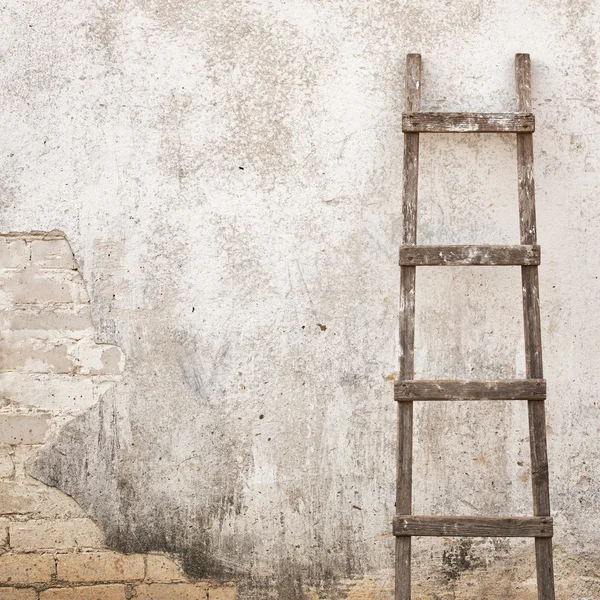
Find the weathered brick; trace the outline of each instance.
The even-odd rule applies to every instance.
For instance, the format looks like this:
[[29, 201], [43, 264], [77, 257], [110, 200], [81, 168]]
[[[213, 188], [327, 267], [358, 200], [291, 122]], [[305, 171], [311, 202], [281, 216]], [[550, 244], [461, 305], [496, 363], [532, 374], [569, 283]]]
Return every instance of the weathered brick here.
[[39, 445], [17, 445], [11, 447], [13, 451], [13, 456], [12, 456], [15, 467], [15, 479], [21, 479], [26, 478], [25, 467], [26, 463], [32, 456], [39, 447]]
[[127, 555], [108, 551], [101, 552], [69, 554], [59, 555], [57, 559], [57, 576], [59, 580], [74, 582], [115, 581], [127, 581], [142, 580], [144, 576], [144, 555]]
[[[107, 585], [100, 585], [80, 587], [54, 588], [40, 592], [40, 600], [126, 600], [126, 588], [124, 585], [111, 584]], [[176, 600], [177, 596], [171, 599]]]
[[[0, 446], [0, 478], [6, 479], [7, 478], [13, 477], [15, 471], [11, 447], [7, 445], [5, 446]], [[1, 502], [0, 507], [1, 509]]]
[[76, 269], [76, 265], [71, 248], [67, 240], [61, 239], [34, 240], [30, 242], [31, 254], [31, 263], [35, 268], [48, 269]]
[[13, 341], [10, 335], [6, 335], [3, 341], [3, 351], [0, 355], [0, 371], [13, 371], [31, 373], [75, 373], [75, 363], [67, 354], [69, 346], [74, 344], [66, 340], [59, 341], [25, 340]]
[[14, 268], [25, 267], [29, 262], [30, 254], [30, 250], [25, 241], [22, 239], [9, 238], [4, 236], [0, 236], [0, 268]]
[[18, 334], [23, 340], [33, 337], [43, 339], [53, 336], [62, 338], [79, 339], [85, 335], [91, 338], [93, 334], [93, 324], [89, 305], [84, 305], [79, 308], [67, 308], [51, 306], [21, 306], [11, 310], [0, 310], [0, 328], [4, 331], [11, 331], [14, 338]]
[[55, 564], [54, 557], [50, 554], [23, 554], [5, 553], [0, 556], [0, 583], [16, 584], [39, 583], [50, 582], [55, 570]]
[[0, 444], [28, 444], [43, 443], [45, 436], [50, 424], [50, 415], [45, 413], [20, 414], [16, 413], [5, 413], [0, 415]]
[[[0, 398], [8, 399], [13, 403], [28, 407], [33, 407], [54, 412], [68, 412], [72, 414], [85, 410], [94, 404], [97, 400], [94, 395], [94, 388], [93, 383], [89, 377], [64, 375], [38, 374], [4, 373], [0, 375]], [[0, 430], [0, 441], [2, 436]]]
[[214, 587], [210, 587], [208, 595], [208, 600], [236, 600], [237, 594], [237, 587], [234, 585], [224, 585], [222, 586]]
[[28, 482], [8, 480], [0, 482], [0, 514], [9, 515], [29, 515], [35, 518], [70, 518], [85, 517], [85, 512], [72, 498], [55, 488], [47, 486], [39, 482], [32, 480]]
[[182, 572], [179, 566], [174, 560], [162, 555], [148, 554], [146, 558], [147, 562], [147, 568], [146, 577], [149, 581], [164, 582], [183, 582], [188, 580]]
[[31, 521], [13, 523], [10, 527], [10, 544], [13, 549], [28, 552], [40, 550], [53, 549], [59, 550], [77, 548], [101, 548], [104, 544], [104, 538], [98, 527], [89, 519], [74, 519], [65, 521], [29, 520]]
[[0, 587], [0, 600], [36, 600], [37, 596], [36, 590], [33, 588], [12, 588]]
[[6, 515], [35, 513], [39, 508], [42, 499], [39, 486], [31, 486], [15, 481], [4, 481], [0, 483], [0, 514]]
[[122, 372], [122, 351], [116, 346], [105, 344], [96, 344], [90, 339], [79, 340], [59, 339], [20, 339], [22, 336], [13, 336], [10, 332], [5, 334], [2, 343], [3, 351], [0, 355], [0, 371], [16, 372], [36, 374], [74, 374], [97, 375], [115, 375]]
[[23, 304], [87, 303], [89, 300], [82, 280], [77, 271], [42, 272], [28, 269], [12, 273], [8, 272], [0, 273], [0, 305], [6, 307]]
[[208, 584], [203, 582], [198, 583], [163, 583], [143, 584], [135, 587], [136, 593], [136, 600], [207, 600], [208, 596]]

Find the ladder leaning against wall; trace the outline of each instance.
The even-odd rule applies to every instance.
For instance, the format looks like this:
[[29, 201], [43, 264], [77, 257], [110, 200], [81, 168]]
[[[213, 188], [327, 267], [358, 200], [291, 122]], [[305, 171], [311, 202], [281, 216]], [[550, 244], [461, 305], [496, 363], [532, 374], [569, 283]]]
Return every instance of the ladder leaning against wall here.
[[[420, 112], [421, 80], [421, 55], [408, 54], [406, 69], [406, 110], [402, 119], [404, 138], [403, 213], [403, 244], [400, 249], [401, 280], [400, 291], [400, 357], [399, 377], [395, 385], [395, 399], [398, 403], [398, 436], [396, 512], [392, 529], [396, 538], [396, 600], [411, 600], [411, 536], [473, 537], [535, 537], [538, 600], [555, 600], [552, 549], [553, 525], [550, 510], [545, 421], [546, 382], [543, 378], [538, 279], [540, 249], [536, 242], [536, 225], [534, 193], [532, 136], [535, 126], [532, 111], [530, 77], [530, 59], [528, 54], [516, 54], [517, 113], [454, 113]], [[533, 502], [533, 517], [490, 517], [412, 516], [413, 401], [446, 401], [448, 400], [528, 401], [528, 406]], [[527, 379], [476, 381], [414, 380], [415, 283], [417, 266], [521, 266]], [[417, 245], [417, 201], [419, 133], [517, 133], [518, 194], [521, 245], [486, 245], [430, 246]]]

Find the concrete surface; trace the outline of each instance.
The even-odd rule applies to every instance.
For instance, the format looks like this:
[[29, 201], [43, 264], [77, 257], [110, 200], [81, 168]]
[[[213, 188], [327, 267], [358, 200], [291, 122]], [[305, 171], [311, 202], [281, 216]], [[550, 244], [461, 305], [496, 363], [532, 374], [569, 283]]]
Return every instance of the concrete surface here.
[[[121, 387], [66, 424], [31, 462], [29, 473], [71, 495], [100, 526], [111, 549], [129, 552], [169, 551], [179, 556], [189, 577], [215, 577], [240, 582], [240, 599], [389, 598], [392, 582], [395, 419], [391, 380], [395, 372], [400, 211], [404, 55], [410, 51], [424, 54], [423, 109], [503, 111], [514, 107], [513, 55], [528, 51], [532, 57], [538, 223], [544, 263], [540, 273], [546, 375], [549, 382], [548, 429], [559, 597], [581, 600], [598, 597], [598, 436], [599, 285], [595, 241], [600, 233], [597, 203], [599, 157], [599, 6], [590, 0], [416, 2], [339, 0], [183, 2], [179, 0], [9, 1], [0, 8], [1, 232], [61, 229], [72, 246], [91, 301], [97, 343], [117, 344], [126, 358]], [[461, 514], [527, 514], [530, 510], [526, 411], [516, 404], [432, 406], [418, 410], [415, 468], [415, 511]], [[516, 377], [524, 375], [518, 270], [432, 269], [418, 276], [417, 377]], [[419, 240], [425, 243], [518, 241], [515, 146], [513, 136], [433, 136], [422, 142]], [[529, 543], [443, 540], [415, 542], [416, 598], [534, 598], [533, 554]]]

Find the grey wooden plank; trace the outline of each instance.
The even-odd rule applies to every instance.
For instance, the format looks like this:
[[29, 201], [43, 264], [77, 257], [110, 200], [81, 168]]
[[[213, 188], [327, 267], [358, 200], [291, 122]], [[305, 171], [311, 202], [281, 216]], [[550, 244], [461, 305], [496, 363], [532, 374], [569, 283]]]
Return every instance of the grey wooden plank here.
[[408, 53], [406, 59], [405, 86], [405, 111], [411, 113], [420, 111], [421, 99], [421, 80], [422, 74], [421, 59], [421, 55], [417, 53]]
[[[545, 416], [545, 404], [531, 399], [528, 404], [532, 480], [533, 510], [535, 515], [545, 516], [550, 514], [549, 482]], [[534, 266], [522, 266], [522, 277], [526, 366], [526, 376], [533, 378], [543, 378], [542, 348], [539, 297], [538, 269]], [[531, 134], [519, 133], [517, 138], [518, 186], [521, 241], [524, 244], [535, 244], [537, 239], [535, 204], [535, 191], [533, 165], [533, 138]], [[552, 539], [535, 538], [538, 600], [555, 600]], [[531, 69], [529, 54], [517, 54], [515, 58], [515, 73], [517, 88], [517, 110], [527, 112], [532, 111], [531, 92]]]
[[531, 93], [531, 66], [530, 55], [525, 53], [519, 53], [515, 55], [515, 72], [517, 99], [517, 111], [530, 113], [532, 112]]
[[[532, 266], [523, 266], [522, 271], [526, 372], [528, 378], [543, 378], [543, 371], [538, 272], [537, 268]], [[545, 409], [542, 403], [531, 401], [529, 410], [533, 478], [534, 515], [548, 515], [550, 511], [547, 471], [548, 473], [545, 427]], [[519, 203], [521, 227], [521, 241], [525, 244], [535, 244], [537, 239], [535, 205], [535, 192], [533, 170], [533, 147], [531, 134], [519, 134], [517, 147]], [[530, 75], [530, 60], [528, 55], [516, 55], [515, 67], [519, 110], [531, 110]]]
[[534, 173], [533, 166], [533, 136], [530, 134], [517, 134], [517, 163], [519, 208], [521, 240], [523, 244], [535, 244], [537, 236], [536, 222], [535, 203]]
[[431, 401], [452, 400], [527, 400], [531, 399], [542, 400], [546, 399], [546, 382], [542, 379], [516, 379], [512, 380], [490, 380], [486, 381], [464, 380], [428, 380], [396, 381], [394, 390], [395, 400], [404, 401], [427, 400]]
[[[398, 440], [396, 498], [396, 511], [406, 515], [412, 511], [412, 465], [413, 443], [413, 403], [398, 403]], [[414, 335], [416, 267], [402, 267], [400, 286], [399, 345], [399, 375], [401, 379], [412, 379], [414, 370]], [[410, 133], [404, 135], [403, 192], [402, 202], [403, 222], [403, 244], [416, 244], [417, 228], [419, 138], [419, 133]], [[395, 600], [411, 600], [411, 538], [396, 538], [395, 551]], [[421, 55], [408, 53], [406, 63], [406, 110], [411, 112], [420, 110], [421, 86]]]
[[430, 133], [512, 133], [525, 132], [532, 133], [535, 129], [535, 122], [533, 114], [529, 111], [516, 113], [495, 113], [423, 112], [403, 113], [402, 126], [405, 133], [411, 132]]
[[399, 251], [399, 259], [400, 265], [413, 266], [499, 266], [522, 265], [536, 265], [540, 264], [541, 251], [539, 245], [453, 245], [449, 246], [417, 245], [402, 245]]
[[432, 536], [455, 537], [524, 537], [551, 538], [553, 533], [553, 522], [551, 517], [474, 517], [398, 515], [394, 519], [393, 531], [395, 536]]
[[553, 553], [552, 538], [535, 537], [536, 568], [538, 596], [538, 600], [555, 600], [554, 568], [553, 561]]

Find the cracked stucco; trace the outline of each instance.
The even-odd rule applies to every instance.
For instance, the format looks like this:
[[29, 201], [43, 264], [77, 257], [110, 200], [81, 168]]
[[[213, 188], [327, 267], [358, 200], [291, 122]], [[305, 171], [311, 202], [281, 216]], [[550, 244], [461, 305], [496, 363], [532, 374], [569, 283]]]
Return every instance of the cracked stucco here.
[[[538, 224], [543, 253], [541, 277], [552, 494], [556, 523], [557, 575], [574, 599], [594, 597], [596, 584], [584, 565], [597, 561], [597, 377], [599, 320], [594, 309], [600, 294], [595, 256], [587, 251], [598, 236], [599, 105], [598, 4], [589, 1], [453, 2], [375, 0], [206, 2], [128, 0], [48, 2], [31, 0], [2, 6], [0, 230], [64, 230], [72, 244], [90, 294], [98, 342], [117, 344], [128, 357], [121, 390], [66, 426], [53, 448], [39, 454], [39, 470], [77, 499], [102, 526], [113, 548], [128, 551], [170, 550], [179, 553], [189, 574], [237, 578], [242, 598], [352, 598], [354, 580], [374, 597], [391, 586], [395, 427], [390, 374], [395, 372], [402, 139], [403, 65], [406, 51], [424, 54], [424, 109], [500, 111], [514, 107], [513, 54], [526, 51], [532, 55]], [[435, 406], [417, 410], [415, 509], [426, 512], [526, 514], [530, 510], [526, 410], [517, 403], [493, 406]], [[510, 377], [523, 375], [518, 273], [513, 270], [430, 270], [418, 278], [417, 371], [421, 377]], [[419, 239], [424, 243], [517, 242], [515, 142], [510, 136], [435, 136], [422, 142]], [[416, 543], [417, 570], [422, 584], [435, 572], [424, 598], [466, 598], [473, 572], [504, 598], [529, 598], [532, 552], [518, 543], [476, 545], [468, 551]], [[93, 468], [84, 473], [76, 468], [85, 455]], [[121, 421], [132, 437], [123, 441]]]

